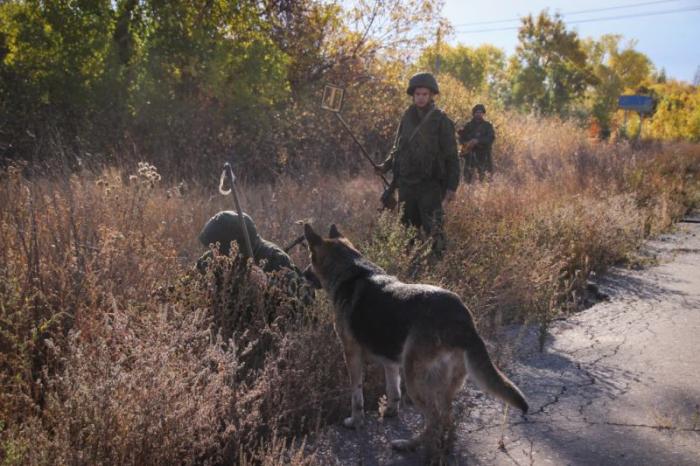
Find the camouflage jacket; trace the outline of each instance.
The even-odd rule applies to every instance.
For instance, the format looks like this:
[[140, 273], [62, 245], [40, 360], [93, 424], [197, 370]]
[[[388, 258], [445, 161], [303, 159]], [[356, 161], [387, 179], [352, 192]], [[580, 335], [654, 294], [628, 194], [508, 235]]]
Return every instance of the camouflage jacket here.
[[[274, 243], [264, 239], [258, 234], [255, 222], [245, 213], [244, 220], [248, 233], [253, 251], [253, 257], [255, 264], [268, 274], [268, 284], [284, 290], [288, 296], [298, 299], [302, 303], [308, 305], [313, 301], [315, 296], [314, 287], [308, 282], [304, 273], [298, 269], [288, 254], [284, 250]], [[204, 226], [199, 236], [200, 243], [207, 247], [211, 244], [219, 244], [218, 250], [222, 254], [227, 255], [231, 253], [230, 246], [231, 242], [236, 242], [241, 254], [245, 255], [242, 250], [243, 238], [243, 232], [238, 214], [232, 211], [221, 211], [212, 217]], [[201, 273], [205, 273], [212, 260], [213, 250], [208, 250], [198, 259], [197, 268]]]
[[381, 166], [386, 170], [392, 170], [398, 182], [399, 187], [413, 185], [430, 180], [438, 181], [444, 189], [455, 191], [459, 183], [459, 162], [458, 158], [454, 124], [442, 110], [436, 108], [414, 136], [410, 139], [416, 129], [421, 123], [422, 118], [431, 109], [421, 112], [415, 105], [411, 105], [405, 112], [400, 121], [394, 146], [388, 157]]
[[471, 119], [459, 132], [459, 142], [462, 144], [474, 139], [478, 140], [476, 146], [469, 152], [474, 152], [479, 155], [490, 155], [492, 145], [495, 139], [495, 132], [491, 123], [485, 120], [477, 121], [475, 119]]
[[261, 266], [265, 272], [277, 271], [286, 268], [294, 271], [299, 275], [301, 275], [301, 271], [295, 266], [290, 256], [283, 251], [278, 245], [269, 241], [259, 238], [257, 246], [254, 250], [254, 256], [256, 263], [261, 263], [262, 260], [266, 262]]
[[[206, 247], [210, 244], [218, 243], [220, 253], [228, 255], [230, 252], [230, 244], [233, 240], [238, 244], [239, 250], [243, 252], [243, 233], [237, 213], [230, 211], [222, 211], [213, 216], [205, 225], [199, 236], [200, 243]], [[254, 221], [244, 213], [255, 262], [259, 264], [264, 260], [263, 269], [266, 273], [287, 268], [301, 274], [294, 264], [291, 258], [277, 245], [262, 238], [258, 233]]]

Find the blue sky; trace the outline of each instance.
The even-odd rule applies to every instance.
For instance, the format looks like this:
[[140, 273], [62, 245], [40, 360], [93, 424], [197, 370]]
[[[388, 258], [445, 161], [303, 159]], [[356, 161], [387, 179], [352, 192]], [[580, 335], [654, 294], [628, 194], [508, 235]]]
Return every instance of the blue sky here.
[[[700, 0], [655, 1], [651, 0], [594, 0], [584, 1], [548, 0], [519, 1], [511, 0], [446, 0], [443, 14], [455, 27], [455, 33], [447, 40], [453, 44], [460, 43], [471, 46], [489, 43], [501, 48], [509, 55], [513, 53], [517, 42], [517, 29], [482, 32], [465, 32], [478, 30], [516, 28], [520, 22], [512, 20], [530, 13], [536, 14], [545, 9], [549, 9], [550, 13], [560, 12], [569, 26], [577, 31], [581, 37], [598, 37], [604, 34], [621, 34], [625, 40], [632, 39], [637, 41], [636, 49], [648, 55], [658, 69], [665, 68], [668, 77], [691, 82], [700, 64]], [[605, 20], [599, 18], [626, 16], [648, 14], [648, 16], [629, 17]], [[572, 15], [583, 10], [598, 10]], [[593, 20], [576, 24], [569, 22]], [[630, 5], [636, 5], [628, 8], [616, 8]]]

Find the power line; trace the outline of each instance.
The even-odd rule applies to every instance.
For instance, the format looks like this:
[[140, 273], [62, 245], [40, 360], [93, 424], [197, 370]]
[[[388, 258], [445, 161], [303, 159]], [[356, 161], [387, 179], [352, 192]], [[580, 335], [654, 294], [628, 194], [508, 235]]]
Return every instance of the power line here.
[[[612, 16], [567, 21], [566, 22], [567, 25], [572, 24], [577, 24], [591, 22], [624, 19], [649, 16], [657, 16], [675, 13], [696, 11], [700, 10], [700, 6], [696, 7], [683, 9], [656, 11], [652, 12]], [[480, 29], [471, 30], [455, 31], [456, 34], [463, 34], [476, 33], [518, 30], [522, 26], [514, 26], [510, 27]]]
[[[680, 0], [658, 0], [656, 1], [652, 1], [608, 7], [592, 9], [574, 11], [563, 13], [561, 13], [561, 16], [569, 16], [606, 11], [652, 5], [678, 2]], [[453, 25], [455, 27], [484, 25], [506, 23], [520, 21], [520, 17], [515, 18], [500, 20], [484, 21], [461, 23]]]

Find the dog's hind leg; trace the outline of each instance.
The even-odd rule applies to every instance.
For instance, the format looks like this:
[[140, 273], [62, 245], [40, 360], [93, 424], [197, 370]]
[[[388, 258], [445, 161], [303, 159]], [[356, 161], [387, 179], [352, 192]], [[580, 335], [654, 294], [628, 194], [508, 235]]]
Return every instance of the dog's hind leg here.
[[[431, 397], [429, 383], [426, 376], [427, 365], [427, 361], [422, 351], [409, 341], [406, 346], [402, 360], [405, 378], [407, 392], [417, 410], [423, 415], [428, 426], [434, 417], [429, 414], [435, 411], [429, 406], [431, 402]], [[423, 443], [429, 432], [427, 428], [421, 434], [409, 439], [398, 439], [391, 442], [391, 446], [395, 449], [401, 451], [413, 450]]]
[[384, 367], [387, 399], [388, 401], [387, 406], [383, 414], [384, 417], [394, 417], [398, 415], [399, 409], [399, 403], [401, 398], [400, 379], [400, 366], [397, 364], [384, 363]]
[[407, 354], [405, 360], [405, 369], [408, 394], [414, 399], [416, 407], [425, 418], [425, 429], [422, 434], [412, 440], [403, 440], [392, 442], [392, 446], [397, 449], [412, 449], [423, 443], [426, 447], [426, 455], [431, 462], [437, 461], [442, 462], [450, 452], [454, 437], [454, 425], [452, 411], [452, 401], [464, 382], [466, 370], [462, 352], [441, 351], [424, 347], [421, 354]]
[[345, 357], [350, 379], [351, 387], [351, 417], [344, 419], [344, 426], [350, 428], [360, 428], [364, 423], [364, 409], [363, 386], [363, 366], [364, 366], [361, 349], [354, 345], [345, 345]]
[[466, 378], [466, 362], [464, 353], [461, 351], [452, 351], [444, 354], [440, 357], [439, 374], [443, 381], [442, 385], [437, 383], [434, 392], [434, 401], [438, 416], [436, 432], [438, 432], [434, 445], [434, 453], [437, 458], [445, 458], [449, 453], [453, 446], [456, 434], [456, 427], [453, 412], [452, 402], [463, 385]]

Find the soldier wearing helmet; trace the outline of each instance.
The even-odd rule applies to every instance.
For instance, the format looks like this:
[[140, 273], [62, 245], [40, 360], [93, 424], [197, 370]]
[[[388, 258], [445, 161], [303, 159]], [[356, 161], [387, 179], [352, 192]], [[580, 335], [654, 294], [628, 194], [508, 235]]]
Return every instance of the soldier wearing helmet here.
[[462, 129], [458, 131], [460, 144], [463, 144], [461, 156], [465, 158], [464, 171], [464, 182], [471, 183], [475, 176], [475, 170], [478, 174], [479, 180], [483, 181], [487, 173], [491, 174], [493, 170], [491, 150], [495, 137], [495, 132], [492, 124], [484, 119], [486, 111], [484, 104], [476, 104], [472, 110], [472, 118]]
[[[269, 283], [285, 287], [289, 295], [295, 295], [307, 304], [314, 298], [313, 288], [320, 288], [316, 278], [308, 271], [303, 272], [297, 267], [289, 256], [276, 244], [261, 237], [252, 218], [244, 212], [243, 218], [251, 243], [255, 264], [261, 266], [263, 271], [272, 274]], [[204, 226], [198, 237], [200, 243], [205, 246], [215, 245], [221, 255], [231, 255], [231, 243], [236, 242], [241, 255], [246, 256], [244, 245], [244, 235], [238, 213], [231, 211], [221, 211], [209, 219]], [[210, 250], [202, 255], [197, 263], [197, 268], [200, 272], [204, 273], [212, 259], [214, 253]]]
[[[229, 255], [231, 251], [231, 242], [237, 242], [241, 254], [245, 255], [243, 246], [244, 242], [243, 231], [241, 227], [238, 214], [232, 211], [221, 211], [208, 220], [201, 232], [198, 239], [202, 245], [218, 244], [218, 251], [224, 255]], [[284, 268], [295, 270], [296, 268], [291, 259], [279, 246], [259, 236], [255, 223], [249, 215], [244, 213], [244, 221], [251, 243], [255, 263], [263, 263], [263, 271], [270, 272], [280, 270]]]
[[392, 171], [398, 188], [399, 201], [403, 209], [402, 222], [417, 227], [433, 238], [433, 249], [439, 256], [445, 245], [443, 229], [443, 201], [452, 202], [459, 183], [459, 165], [454, 124], [444, 112], [435, 106], [434, 96], [439, 94], [438, 82], [431, 73], [419, 73], [410, 78], [407, 92], [412, 98], [412, 103], [404, 113], [400, 121], [393, 147], [387, 159], [379, 166], [378, 171], [383, 172]]

